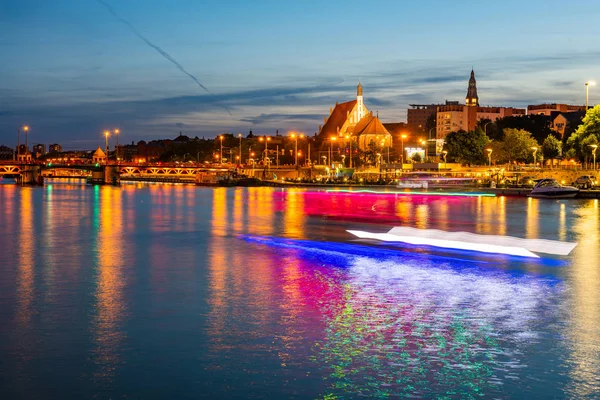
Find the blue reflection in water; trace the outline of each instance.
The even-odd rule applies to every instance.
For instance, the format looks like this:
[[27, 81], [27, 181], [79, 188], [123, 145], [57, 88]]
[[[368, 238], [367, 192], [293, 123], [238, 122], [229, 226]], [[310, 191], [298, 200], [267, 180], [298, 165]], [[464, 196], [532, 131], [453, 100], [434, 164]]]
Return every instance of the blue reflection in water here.
[[463, 260], [449, 257], [402, 253], [401, 258], [394, 251], [350, 244], [305, 241], [249, 236], [241, 236], [245, 241], [293, 250], [301, 250], [300, 256], [315, 260], [328, 267], [344, 267], [343, 274], [317, 272], [313, 277], [325, 291], [318, 295], [327, 301], [320, 302], [321, 312], [326, 321], [325, 337], [314, 345], [314, 361], [326, 371], [327, 392], [324, 397], [356, 395], [371, 397], [403, 396], [476, 398], [487, 394], [501, 394], [503, 382], [520, 379], [519, 370], [524, 367], [521, 354], [522, 348], [540, 340], [539, 314], [549, 318], [553, 311], [552, 304], [564, 290], [560, 280], [490, 268], [490, 263], [472, 260], [465, 265]]

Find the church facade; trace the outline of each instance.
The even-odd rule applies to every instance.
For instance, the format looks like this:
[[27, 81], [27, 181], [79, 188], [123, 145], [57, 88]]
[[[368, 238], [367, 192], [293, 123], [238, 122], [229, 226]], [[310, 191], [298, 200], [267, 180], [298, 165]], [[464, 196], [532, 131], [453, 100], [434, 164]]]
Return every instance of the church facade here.
[[329, 115], [324, 118], [324, 125], [319, 127], [318, 136], [324, 146], [333, 140], [339, 143], [344, 143], [350, 141], [361, 150], [366, 150], [371, 146], [382, 148], [392, 146], [392, 137], [388, 130], [384, 127], [378, 117], [373, 115], [372, 111], [369, 111], [363, 100], [363, 86], [359, 83], [357, 87], [357, 99], [342, 103], [336, 103], [335, 107], [330, 109]]

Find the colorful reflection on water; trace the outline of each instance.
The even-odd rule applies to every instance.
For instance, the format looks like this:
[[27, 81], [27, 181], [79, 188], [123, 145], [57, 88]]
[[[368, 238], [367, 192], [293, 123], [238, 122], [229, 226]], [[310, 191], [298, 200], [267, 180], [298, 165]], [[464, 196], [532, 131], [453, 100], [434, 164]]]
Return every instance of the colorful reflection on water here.
[[[592, 397], [600, 391], [600, 302], [600, 216], [598, 201], [549, 201], [520, 198], [463, 198], [335, 193], [265, 188], [197, 188], [192, 186], [125, 184], [120, 187], [89, 187], [74, 181], [51, 181], [43, 188], [0, 186], [0, 358], [3, 398], [42, 398], [51, 386], [61, 398], [103, 397], [284, 397], [316, 398], [387, 397], [455, 398]], [[354, 241], [345, 229], [384, 231], [396, 225], [580, 242], [566, 261], [548, 260], [534, 261], [404, 247], [393, 249]]]

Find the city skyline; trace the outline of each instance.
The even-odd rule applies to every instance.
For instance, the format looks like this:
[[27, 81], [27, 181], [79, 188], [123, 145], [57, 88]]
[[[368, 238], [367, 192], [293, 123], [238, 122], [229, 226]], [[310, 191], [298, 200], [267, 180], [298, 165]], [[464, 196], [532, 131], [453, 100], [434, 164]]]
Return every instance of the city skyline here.
[[[0, 88], [0, 144], [14, 146], [18, 125], [31, 125], [30, 143], [62, 142], [73, 147], [90, 147], [103, 142], [102, 131], [120, 127], [123, 142], [171, 137], [182, 131], [189, 136], [212, 137], [222, 132], [286, 133], [291, 130], [314, 134], [333, 103], [352, 100], [359, 78], [365, 89], [365, 102], [387, 122], [406, 121], [406, 110], [411, 103], [440, 103], [446, 100], [464, 101], [470, 69], [475, 67], [481, 105], [523, 106], [546, 102], [577, 104], [585, 103], [585, 81], [598, 79], [596, 69], [600, 56], [594, 45], [593, 27], [584, 24], [598, 14], [591, 1], [580, 1], [556, 13], [559, 2], [506, 2], [501, 5], [459, 3], [451, 10], [438, 1], [428, 5], [379, 2], [367, 11], [357, 2], [304, 3], [303, 7], [266, 2], [250, 5], [234, 1], [226, 7], [181, 2], [171, 7], [166, 1], [136, 2], [126, 5], [110, 3], [118, 15], [180, 64], [213, 94], [208, 94], [113, 16], [101, 2], [63, 2], [59, 5], [28, 1], [4, 6], [0, 15], [0, 49], [11, 61], [0, 67], [0, 74], [7, 78]], [[597, 104], [600, 94], [591, 89], [590, 104]], [[347, 11], [337, 11], [341, 3]]]

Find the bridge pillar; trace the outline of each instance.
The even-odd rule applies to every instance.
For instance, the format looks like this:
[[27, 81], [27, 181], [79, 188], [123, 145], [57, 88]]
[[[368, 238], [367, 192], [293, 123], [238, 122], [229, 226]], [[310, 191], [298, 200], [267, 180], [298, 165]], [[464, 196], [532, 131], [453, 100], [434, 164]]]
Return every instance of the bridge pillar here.
[[120, 170], [118, 166], [105, 165], [103, 169], [104, 177], [104, 183], [107, 184], [113, 184], [115, 185], [120, 183]]
[[41, 165], [23, 165], [21, 168], [20, 178], [19, 182], [22, 184], [26, 184], [43, 185], [43, 179], [41, 171]]

